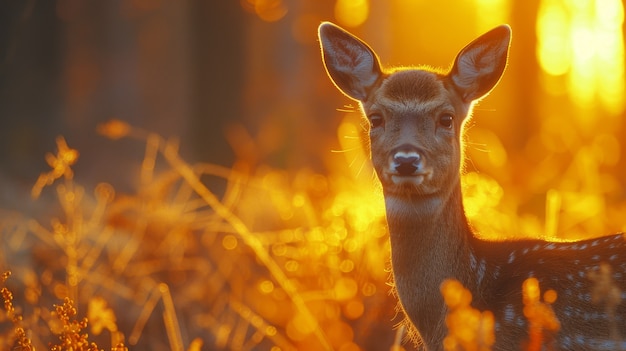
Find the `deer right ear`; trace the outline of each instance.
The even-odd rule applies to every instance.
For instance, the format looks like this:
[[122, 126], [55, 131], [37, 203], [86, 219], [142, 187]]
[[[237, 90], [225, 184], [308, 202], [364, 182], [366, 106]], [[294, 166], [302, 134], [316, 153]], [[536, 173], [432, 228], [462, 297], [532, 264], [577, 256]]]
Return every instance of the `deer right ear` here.
[[461, 93], [464, 100], [468, 102], [481, 98], [493, 89], [500, 79], [506, 67], [511, 36], [511, 28], [507, 25], [503, 25], [493, 29], [476, 39], [465, 47], [458, 55], [451, 71], [450, 75], [454, 84]]
[[333, 24], [329, 22], [324, 22], [319, 27], [319, 37], [322, 53], [323, 62], [329, 76], [339, 90], [352, 99], [363, 101], [367, 96], [370, 89], [382, 75], [378, 58], [372, 49], [365, 43], [353, 35]]

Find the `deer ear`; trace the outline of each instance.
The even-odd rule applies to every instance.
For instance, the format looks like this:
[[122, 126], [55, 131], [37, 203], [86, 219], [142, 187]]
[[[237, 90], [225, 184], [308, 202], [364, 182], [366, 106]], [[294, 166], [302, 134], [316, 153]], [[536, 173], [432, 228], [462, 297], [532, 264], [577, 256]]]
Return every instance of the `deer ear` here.
[[452, 69], [449, 75], [453, 83], [461, 94], [464, 100], [468, 102], [481, 98], [492, 90], [501, 78], [506, 66], [511, 35], [511, 28], [507, 25], [503, 25], [493, 29], [479, 37], [466, 46], [457, 56]]
[[363, 101], [367, 96], [371, 88], [382, 75], [378, 58], [372, 49], [365, 43], [353, 35], [333, 24], [329, 22], [324, 22], [319, 27], [319, 37], [322, 53], [322, 57], [327, 73], [339, 90], [352, 99]]

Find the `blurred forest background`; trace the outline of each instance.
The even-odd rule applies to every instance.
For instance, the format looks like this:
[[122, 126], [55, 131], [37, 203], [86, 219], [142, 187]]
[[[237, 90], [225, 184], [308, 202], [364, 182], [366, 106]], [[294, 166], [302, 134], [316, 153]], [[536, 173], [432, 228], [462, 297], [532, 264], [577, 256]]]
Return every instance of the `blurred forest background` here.
[[[353, 103], [336, 92], [325, 75], [318, 52], [316, 28], [322, 20], [333, 20], [362, 37], [374, 47], [386, 65], [426, 64], [447, 68], [459, 49], [479, 34], [503, 22], [512, 25], [514, 36], [508, 70], [499, 88], [478, 107], [469, 139], [491, 151], [470, 153], [478, 168], [504, 183], [510, 181], [524, 191], [546, 193], [546, 188], [534, 188], [528, 175], [541, 162], [555, 162], [553, 176], [561, 174], [574, 156], [573, 143], [597, 141], [605, 154], [607, 170], [623, 169], [624, 93], [623, 4], [615, 0], [534, 0], [530, 1], [480, 0], [434, 4], [424, 1], [394, 1], [344, 0], [312, 1], [251, 0], [210, 2], [141, 0], [92, 2], [70, 0], [48, 1], [2, 1], [0, 15], [0, 134], [0, 171], [9, 183], [29, 184], [45, 167], [41, 157], [53, 148], [56, 135], [64, 135], [68, 142], [87, 156], [78, 166], [78, 176], [91, 182], [106, 180], [120, 186], [130, 186], [136, 177], [141, 148], [122, 143], [116, 145], [95, 136], [96, 124], [115, 117], [167, 137], [179, 136], [184, 157], [230, 166], [237, 159], [289, 169], [308, 167], [320, 172], [328, 171], [330, 151], [340, 149], [335, 132], [346, 114], [336, 110]], [[615, 179], [620, 186], [610, 193], [619, 198], [624, 198], [624, 179]], [[246, 137], [256, 142], [255, 155], [245, 154]], [[517, 179], [504, 179], [506, 172]]]
[[[570, 240], [626, 230], [626, 156], [624, 4], [619, 0], [484, 0], [435, 2], [418, 0], [247, 0], [9, 1], [0, 1], [0, 206], [3, 210], [0, 268], [16, 271], [17, 262], [36, 266], [35, 276], [44, 274], [51, 258], [27, 257], [35, 244], [9, 241], [27, 220], [14, 222], [16, 217], [34, 218], [50, 228], [49, 216], [60, 214], [54, 192], [44, 192], [41, 200], [30, 199], [30, 190], [40, 173], [49, 171], [43, 155], [55, 151], [59, 134], [80, 154], [73, 180], [89, 190], [106, 181], [119, 193], [143, 198], [146, 142], [110, 140], [96, 133], [97, 126], [113, 118], [179, 143], [181, 157], [191, 163], [209, 163], [244, 174], [249, 183], [233, 187], [232, 176], [209, 176], [201, 179], [256, 235], [265, 234], [259, 247], [229, 221], [234, 228], [214, 230], [222, 251], [211, 251], [210, 268], [234, 249], [231, 234], [249, 247], [241, 255], [254, 257], [245, 264], [266, 266], [270, 271], [252, 269], [238, 285], [221, 269], [230, 294], [253, 284], [263, 296], [281, 289], [296, 306], [295, 325], [310, 317], [292, 292], [336, 290], [334, 295], [313, 298], [337, 301], [341, 311], [318, 320], [320, 328], [289, 329], [291, 319], [246, 303], [259, 297], [244, 297], [229, 305], [250, 327], [237, 335], [237, 318], [205, 324], [190, 322], [179, 343], [136, 336], [135, 343], [157, 349], [189, 344], [202, 328], [211, 329], [213, 337], [202, 338], [207, 349], [234, 349], [243, 344], [270, 350], [275, 345], [303, 347], [314, 330], [317, 342], [341, 350], [390, 349], [394, 338], [393, 299], [386, 288], [388, 257], [379, 196], [356, 193], [348, 201], [343, 198], [350, 185], [376, 193], [376, 185], [357, 137], [364, 135], [355, 103], [340, 94], [329, 81], [321, 63], [316, 30], [321, 21], [330, 20], [357, 34], [372, 46], [387, 66], [424, 64], [448, 68], [458, 51], [478, 35], [504, 22], [512, 25], [513, 37], [508, 69], [496, 90], [477, 106], [468, 129], [469, 159], [465, 181], [468, 213], [485, 236], [498, 237], [550, 235]], [[285, 257], [285, 246], [310, 247], [299, 267], [319, 264], [312, 236], [343, 225], [342, 240], [356, 233], [376, 231], [371, 247], [363, 242], [351, 248], [336, 242], [337, 253], [323, 265], [339, 277], [322, 283], [310, 272], [293, 288], [274, 274], [257, 250], [263, 246], [288, 275], [299, 272]], [[100, 292], [93, 284], [87, 292], [103, 295], [116, 311], [121, 330], [127, 325], [126, 336], [143, 310], [139, 306], [123, 321], [124, 302], [142, 306], [141, 297]], [[102, 226], [136, 233], [127, 227], [135, 220], [126, 213], [111, 213]], [[190, 274], [177, 280], [168, 275], [152, 275], [154, 287], [189, 285]], [[180, 318], [194, 314], [190, 305], [196, 297], [173, 295]], [[41, 279], [39, 296], [49, 287], [54, 298], [79, 294], [67, 289], [55, 290], [52, 280]], [[260, 336], [249, 330], [260, 327], [250, 313], [277, 328]], [[16, 290], [30, 286], [24, 269], [18, 269]], [[265, 191], [241, 196], [244, 188], [258, 180]], [[114, 252], [114, 247], [85, 235], [91, 245]], [[178, 166], [156, 162], [155, 174]], [[77, 285], [61, 274], [56, 278], [68, 287]], [[213, 312], [230, 304], [202, 305]], [[127, 273], [117, 273], [120, 282], [131, 277]], [[342, 212], [338, 216], [337, 203], [346, 200]], [[227, 332], [214, 326], [233, 324]], [[197, 221], [190, 232], [208, 223]], [[147, 256], [137, 253], [137, 261], [146, 262]], [[334, 329], [327, 341], [320, 335]], [[347, 294], [356, 283], [360, 292]], [[290, 232], [289, 240], [275, 233]]]

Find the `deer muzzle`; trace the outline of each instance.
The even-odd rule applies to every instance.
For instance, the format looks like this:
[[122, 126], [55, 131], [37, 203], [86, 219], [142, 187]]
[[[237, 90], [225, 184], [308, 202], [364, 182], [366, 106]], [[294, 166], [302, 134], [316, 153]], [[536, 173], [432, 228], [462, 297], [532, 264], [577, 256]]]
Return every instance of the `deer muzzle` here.
[[428, 174], [424, 162], [424, 153], [419, 149], [413, 146], [405, 145], [394, 150], [391, 154], [388, 169], [388, 173], [393, 183], [397, 185], [406, 184], [420, 185]]

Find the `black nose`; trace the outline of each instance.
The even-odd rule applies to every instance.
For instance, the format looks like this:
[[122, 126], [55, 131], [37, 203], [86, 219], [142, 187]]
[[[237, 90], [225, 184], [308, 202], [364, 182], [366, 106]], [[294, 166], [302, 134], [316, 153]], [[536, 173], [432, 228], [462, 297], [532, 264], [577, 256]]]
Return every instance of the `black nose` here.
[[404, 176], [408, 176], [414, 174], [418, 169], [420, 165], [421, 160], [421, 156], [419, 153], [412, 151], [414, 152], [399, 152], [394, 155], [393, 160], [395, 170], [399, 175]]

